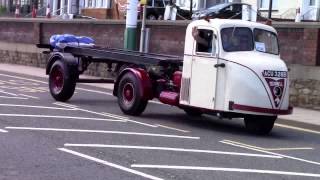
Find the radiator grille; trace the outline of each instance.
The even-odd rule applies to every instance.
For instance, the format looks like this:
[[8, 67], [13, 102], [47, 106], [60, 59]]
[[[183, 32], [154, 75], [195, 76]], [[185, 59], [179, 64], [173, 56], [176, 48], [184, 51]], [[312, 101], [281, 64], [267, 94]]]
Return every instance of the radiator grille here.
[[189, 93], [190, 85], [190, 78], [182, 78], [182, 82], [181, 93], [181, 100], [184, 101], [188, 102], [189, 104], [189, 95], [190, 91]]

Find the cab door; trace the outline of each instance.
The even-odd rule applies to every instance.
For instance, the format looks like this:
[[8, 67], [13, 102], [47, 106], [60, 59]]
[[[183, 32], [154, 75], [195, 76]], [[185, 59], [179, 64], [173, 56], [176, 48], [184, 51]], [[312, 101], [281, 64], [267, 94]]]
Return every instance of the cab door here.
[[190, 105], [196, 107], [208, 109], [214, 109], [215, 107], [216, 86], [217, 74], [217, 69], [215, 66], [218, 62], [218, 49], [217, 34], [214, 29], [198, 27], [198, 31], [206, 33], [212, 33], [211, 39], [209, 44], [212, 45], [207, 50], [196, 40], [194, 40], [194, 50], [192, 56], [191, 81], [190, 79]]

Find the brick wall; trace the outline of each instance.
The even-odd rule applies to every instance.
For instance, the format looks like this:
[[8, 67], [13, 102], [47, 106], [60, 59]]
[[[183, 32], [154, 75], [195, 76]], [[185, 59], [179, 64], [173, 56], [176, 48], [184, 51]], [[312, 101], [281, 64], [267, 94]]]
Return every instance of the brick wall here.
[[306, 28], [277, 28], [278, 33], [279, 37], [279, 44], [281, 48], [281, 58], [285, 60], [288, 63], [292, 64], [315, 65], [319, 65], [319, 48], [320, 48], [318, 43], [319, 39], [319, 29], [315, 28], [314, 29]]

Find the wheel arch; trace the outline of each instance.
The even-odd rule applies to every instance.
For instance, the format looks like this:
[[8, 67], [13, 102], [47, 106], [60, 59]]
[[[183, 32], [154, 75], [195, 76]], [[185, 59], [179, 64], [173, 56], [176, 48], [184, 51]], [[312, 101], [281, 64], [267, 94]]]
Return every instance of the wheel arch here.
[[78, 66], [79, 62], [77, 58], [72, 55], [73, 54], [67, 53], [56, 52], [52, 54], [49, 58], [46, 68], [46, 74], [47, 76], [50, 72], [50, 70], [52, 66], [55, 62], [55, 61], [59, 60], [63, 60], [68, 66]]
[[152, 99], [153, 97], [152, 87], [152, 83], [150, 78], [148, 74], [144, 69], [138, 68], [127, 68], [120, 72], [120, 73], [115, 82], [114, 86], [113, 95], [117, 97], [117, 93], [119, 86], [120, 81], [125, 74], [128, 73], [132, 73], [141, 83], [142, 93], [142, 97], [146, 100]]

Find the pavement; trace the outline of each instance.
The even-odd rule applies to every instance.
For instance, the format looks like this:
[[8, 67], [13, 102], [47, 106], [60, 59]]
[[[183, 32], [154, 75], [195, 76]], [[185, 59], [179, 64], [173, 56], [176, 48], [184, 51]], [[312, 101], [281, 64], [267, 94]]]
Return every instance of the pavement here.
[[[320, 115], [320, 111], [309, 109], [302, 108], [298, 107], [294, 107], [293, 114], [289, 115], [278, 116], [280, 120], [281, 119], [289, 121], [293, 121], [299, 123], [303, 123], [312, 125], [316, 125], [320, 126], [320, 121], [319, 119]], [[6, 64], [0, 63], [0, 70], [14, 73], [23, 74], [38, 77], [47, 78], [47, 76], [45, 73], [45, 69], [41, 68], [27, 66], [11, 64]], [[86, 84], [94, 87], [105, 88], [109, 90], [110, 90], [114, 89], [112, 84], [97, 84], [93, 83], [91, 84]], [[95, 78], [92, 76], [81, 75], [81, 77], [88, 78]]]

